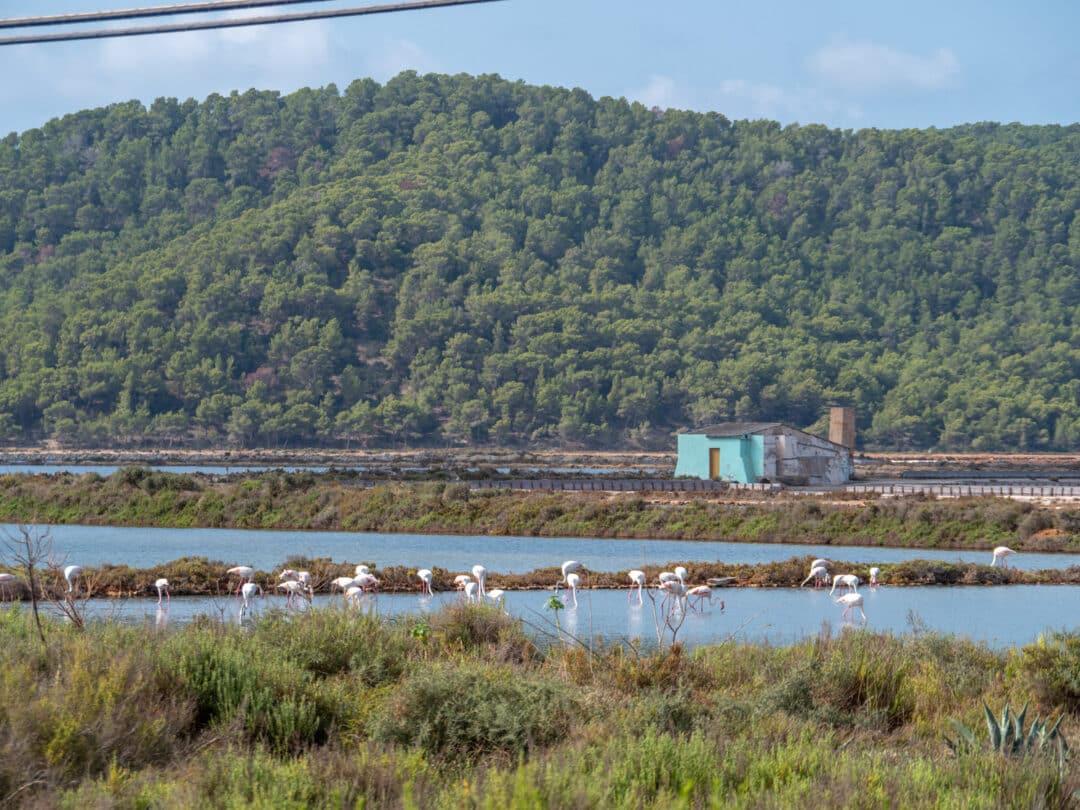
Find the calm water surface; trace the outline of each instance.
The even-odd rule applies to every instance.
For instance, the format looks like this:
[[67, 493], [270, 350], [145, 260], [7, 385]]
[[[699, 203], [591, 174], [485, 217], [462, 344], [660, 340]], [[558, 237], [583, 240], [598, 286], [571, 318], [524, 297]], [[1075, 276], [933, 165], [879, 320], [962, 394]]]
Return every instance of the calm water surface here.
[[[289, 556], [327, 557], [339, 562], [366, 562], [381, 566], [399, 565], [467, 571], [477, 562], [498, 573], [520, 573], [561, 564], [564, 559], [581, 560], [590, 570], [614, 572], [649, 565], [661, 565], [671, 562], [763, 563], [810, 555], [860, 563], [889, 563], [918, 559], [990, 563], [990, 551], [951, 551], [849, 546], [679, 541], [673, 540], [632, 540], [359, 533], [350, 532], [264, 531], [229, 529], [174, 529], [68, 525], [36, 528], [50, 530], [56, 553], [70, 562], [89, 565], [108, 563], [149, 567], [186, 556], [203, 556], [231, 564], [246, 564], [268, 571], [282, 564]], [[1009, 565], [1028, 570], [1064, 568], [1080, 563], [1080, 555], [1022, 553], [1009, 558]], [[13, 533], [15, 525], [0, 523], [0, 532]]]
[[[203, 474], [216, 475], [263, 472], [269, 471], [300, 472], [326, 472], [330, 468], [323, 466], [296, 466], [280, 465], [272, 466], [216, 465], [137, 465], [133, 464], [119, 465], [70, 464], [62, 465], [36, 464], [19, 464], [15, 465], [0, 465], [0, 475], [13, 474], [40, 474], [53, 475], [63, 473], [78, 475], [93, 473], [106, 477], [125, 467], [137, 466], [156, 471], [178, 474]], [[364, 469], [361, 467], [350, 467], [349, 469]]]
[[[785, 645], [820, 634], [824, 630], [835, 633], [863, 625], [871, 630], [907, 633], [919, 628], [967, 637], [999, 649], [1031, 643], [1048, 630], [1076, 629], [1080, 613], [1080, 586], [920, 587], [892, 588], [883, 586], [876, 589], [863, 588], [867, 622], [842, 622], [840, 609], [824, 591], [789, 589], [719, 589], [713, 605], [700, 613], [688, 613], [677, 637], [692, 647], [730, 639]], [[656, 624], [651, 600], [627, 602], [625, 591], [593, 590], [580, 592], [578, 607], [559, 611], [561, 629], [585, 641], [601, 636], [607, 644], [638, 638], [645, 647], [656, 644]], [[161, 626], [184, 624], [199, 614], [235, 624], [270, 610], [285, 610], [285, 598], [276, 596], [257, 599], [251, 612], [242, 619], [236, 598], [174, 598], [165, 610], [159, 611], [155, 599], [97, 599], [86, 602], [88, 616]], [[543, 640], [557, 634], [553, 613], [544, 607], [551, 593], [543, 591], [519, 591], [506, 594], [506, 611], [526, 621], [528, 631]], [[460, 598], [458, 594], [440, 593], [431, 598], [400, 594], [369, 595], [360, 609], [383, 615], [410, 614], [420, 616]], [[341, 597], [316, 596], [315, 608], [344, 609]], [[718, 599], [722, 598], [726, 607], [721, 611]]]

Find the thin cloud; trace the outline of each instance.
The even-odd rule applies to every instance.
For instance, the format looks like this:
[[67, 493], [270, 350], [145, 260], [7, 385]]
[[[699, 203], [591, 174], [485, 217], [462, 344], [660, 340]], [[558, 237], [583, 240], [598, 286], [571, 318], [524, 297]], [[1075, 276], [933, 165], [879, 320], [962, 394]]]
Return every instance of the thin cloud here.
[[115, 73], [135, 70], [142, 76], [175, 77], [178, 69], [194, 69], [199, 75], [223, 75], [235, 69], [256, 70], [275, 77], [326, 65], [330, 46], [330, 27], [321, 22], [308, 22], [303, 24], [262, 26], [106, 40], [101, 45], [100, 65], [105, 71]]
[[394, 38], [386, 38], [372, 50], [371, 54], [364, 60], [365, 74], [370, 75], [378, 81], [385, 81], [403, 71], [413, 70], [419, 73], [442, 72], [443, 69], [434, 57], [414, 42], [406, 39]]
[[915, 90], [937, 90], [950, 86], [961, 71], [959, 61], [951, 48], [940, 48], [927, 54], [909, 53], [884, 45], [865, 40], [859, 41], [837, 40], [821, 48], [811, 55], [808, 66], [811, 72], [821, 80], [844, 90], [859, 92], [902, 89]]
[[863, 113], [855, 104], [844, 104], [814, 88], [798, 88], [793, 90], [766, 82], [756, 82], [740, 78], [721, 80], [716, 89], [712, 106], [729, 118], [766, 119], [776, 120], [783, 123], [819, 121], [839, 113], [851, 119], [859, 119]]
[[645, 86], [627, 94], [630, 99], [638, 101], [647, 107], [664, 109], [679, 108], [687, 108], [691, 106], [686, 100], [673, 79], [667, 76], [654, 74], [650, 76]]

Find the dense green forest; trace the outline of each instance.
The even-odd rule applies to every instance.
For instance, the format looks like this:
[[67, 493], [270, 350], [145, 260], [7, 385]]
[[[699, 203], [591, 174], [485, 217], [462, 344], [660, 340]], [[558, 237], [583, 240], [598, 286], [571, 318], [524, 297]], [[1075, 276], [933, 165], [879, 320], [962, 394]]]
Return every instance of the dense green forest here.
[[969, 125], [946, 130], [844, 131], [646, 107], [588, 93], [480, 77], [404, 74], [382, 85], [369, 80], [288, 94], [252, 91], [194, 101], [129, 102], [66, 116], [0, 142], [0, 437], [14, 442], [50, 438], [67, 444], [216, 443], [259, 445], [474, 443], [672, 446], [672, 431], [730, 419], [777, 420], [823, 432], [827, 405], [841, 401], [857, 408], [861, 448], [1073, 450], [1080, 435], [1080, 126]]

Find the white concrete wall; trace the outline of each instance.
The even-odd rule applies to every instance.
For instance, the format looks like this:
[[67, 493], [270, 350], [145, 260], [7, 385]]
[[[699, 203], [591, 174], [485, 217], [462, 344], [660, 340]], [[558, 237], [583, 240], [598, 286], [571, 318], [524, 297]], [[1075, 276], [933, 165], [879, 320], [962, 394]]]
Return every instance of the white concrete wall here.
[[853, 464], [850, 452], [847, 449], [815, 436], [785, 427], [782, 428], [784, 453], [779, 465], [781, 470], [777, 478], [795, 481], [803, 481], [811, 485], [827, 484], [832, 485], [846, 483], [853, 476]]

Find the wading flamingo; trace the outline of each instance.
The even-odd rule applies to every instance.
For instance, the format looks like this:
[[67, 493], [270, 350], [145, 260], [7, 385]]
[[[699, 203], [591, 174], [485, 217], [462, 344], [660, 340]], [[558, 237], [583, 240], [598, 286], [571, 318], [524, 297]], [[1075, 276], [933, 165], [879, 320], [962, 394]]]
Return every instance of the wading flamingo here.
[[818, 567], [824, 567], [827, 571], [831, 571], [833, 564], [830, 560], [823, 558], [819, 558], [812, 561], [811, 568]]
[[711, 587], [705, 585], [691, 587], [687, 592], [688, 603], [691, 609], [700, 608], [701, 601], [708, 601], [711, 607], [713, 599]]
[[568, 592], [572, 593], [573, 601], [573, 607], [578, 608], [577, 593], [580, 582], [580, 576], [576, 573], [571, 572], [566, 575], [566, 585]]
[[821, 587], [828, 582], [829, 576], [827, 568], [823, 566], [813, 566], [808, 576], [800, 585], [801, 588], [813, 579], [815, 587]]
[[495, 588], [489, 591], [486, 591], [484, 595], [494, 603], [500, 606], [505, 611], [505, 591], [499, 588]]
[[348, 588], [356, 584], [353, 577], [341, 576], [330, 581], [330, 586], [332, 592], [336, 587], [344, 592]]
[[871, 567], [869, 570], [869, 586], [875, 587], [879, 584], [880, 568], [878, 567]]
[[352, 585], [347, 587], [344, 593], [345, 601], [355, 607], [359, 607], [360, 599], [364, 594], [364, 589], [356, 585]]
[[679, 566], [672, 571], [667, 571], [661, 572], [658, 576], [658, 581], [662, 587], [665, 583], [674, 582], [685, 584], [686, 568]]
[[433, 572], [428, 569], [421, 569], [417, 571], [417, 577], [422, 581], [422, 595], [433, 596], [432, 584], [433, 578]]
[[167, 599], [167, 600], [171, 605], [171, 596], [169, 592], [169, 583], [167, 578], [158, 578], [154, 584], [158, 594], [158, 606], [160, 607], [162, 603], [163, 594]]
[[63, 576], [67, 583], [68, 587], [67, 589], [68, 593], [74, 593], [74, 583], [83, 572], [84, 570], [82, 566], [76, 565], [68, 565], [63, 570]]
[[863, 608], [863, 595], [856, 593], [849, 593], [839, 597], [835, 600], [836, 604], [844, 606], [842, 614], [842, 619], [848, 619], [850, 613], [850, 619], [854, 618], [853, 612], [855, 608], [858, 608], [864, 622], [867, 618]]
[[857, 587], [860, 582], [859, 578], [853, 574], [847, 574], [834, 577], [830, 593], [830, 597], [838, 587], [848, 589], [852, 592], [857, 592]]
[[227, 570], [227, 574], [239, 576], [239, 580], [236, 591], [236, 595], [240, 595], [242, 587], [245, 582], [249, 583], [253, 581], [253, 577], [255, 572], [253, 567], [249, 566], [237, 566]]
[[580, 571], [583, 567], [581, 562], [573, 560], [567, 560], [561, 566], [561, 572], [562, 576], [559, 581], [555, 584], [555, 591], [558, 592], [560, 586], [566, 583], [568, 574], [572, 572]]
[[1018, 553], [1007, 546], [999, 546], [993, 549], [991, 567], [996, 566], [1000, 560], [1002, 568], [1008, 568], [1007, 557], [1011, 555]]
[[674, 610], [674, 605], [684, 606], [687, 593], [687, 586], [681, 581], [677, 579], [670, 579], [660, 583], [659, 589], [665, 591], [665, 596], [661, 603], [662, 608], [669, 598], [673, 598], [673, 604], [671, 610]]
[[367, 574], [358, 574], [354, 579], [354, 584], [362, 588], [365, 592], [377, 590], [381, 582], [375, 577], [369, 573]]
[[355, 566], [355, 575], [357, 576], [366, 575], [370, 574], [370, 569], [368, 565], [364, 564], [359, 564]]
[[479, 596], [484, 597], [486, 594], [486, 581], [487, 569], [482, 565], [478, 564], [473, 566], [472, 573], [477, 583]]
[[0, 573], [0, 593], [5, 602], [7, 599], [7, 586], [16, 581], [16, 576], [13, 574], [4, 572], [6, 573]]
[[463, 588], [465, 597], [467, 603], [478, 602], [480, 601], [479, 584], [471, 579], [465, 583]]
[[628, 576], [630, 580], [631, 584], [628, 591], [627, 601], [629, 604], [635, 587], [637, 588], [639, 599], [639, 604], [643, 604], [643, 590], [646, 580], [646, 576], [643, 571], [635, 569], [628, 572]]
[[250, 606], [250, 600], [261, 593], [261, 586], [253, 582], [245, 582], [240, 589], [240, 594], [242, 598], [242, 611], [247, 610]]
[[288, 580], [277, 585], [277, 588], [286, 590], [288, 595], [286, 603], [287, 607], [292, 607], [296, 598], [299, 597], [310, 601], [310, 597], [302, 584], [296, 580]]

